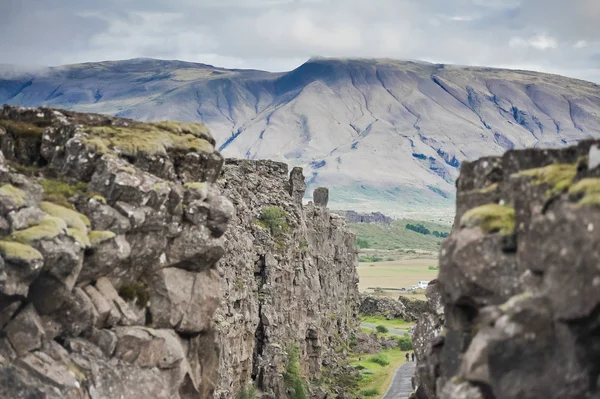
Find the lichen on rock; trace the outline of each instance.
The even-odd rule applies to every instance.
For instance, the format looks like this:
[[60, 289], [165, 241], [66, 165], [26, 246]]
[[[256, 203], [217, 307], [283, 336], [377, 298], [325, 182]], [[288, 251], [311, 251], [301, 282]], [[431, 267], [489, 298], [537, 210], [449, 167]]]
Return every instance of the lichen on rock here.
[[515, 223], [515, 210], [509, 205], [487, 204], [472, 209], [466, 212], [462, 217], [460, 223], [461, 227], [479, 227], [486, 233], [492, 233], [497, 232], [501, 234], [509, 234], [514, 231]]

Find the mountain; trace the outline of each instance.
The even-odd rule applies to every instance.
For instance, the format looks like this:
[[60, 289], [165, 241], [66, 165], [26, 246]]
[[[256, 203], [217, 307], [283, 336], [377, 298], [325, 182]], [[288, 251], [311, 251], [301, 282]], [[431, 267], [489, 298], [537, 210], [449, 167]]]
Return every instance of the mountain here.
[[224, 156], [254, 159], [269, 158], [304, 167], [310, 189], [322, 184], [331, 188], [332, 208], [377, 211], [410, 217], [419, 214], [437, 218], [453, 214], [454, 184], [461, 161], [502, 153], [511, 148], [564, 146], [585, 138], [600, 137], [600, 86], [589, 82], [543, 73], [380, 59], [329, 59], [315, 58], [286, 74], [251, 70], [230, 70], [197, 63], [144, 59], [71, 65], [18, 74], [13, 70], [0, 75], [0, 102], [26, 106], [44, 105], [88, 112], [104, 113], [147, 121], [167, 119], [203, 122], [210, 128]]

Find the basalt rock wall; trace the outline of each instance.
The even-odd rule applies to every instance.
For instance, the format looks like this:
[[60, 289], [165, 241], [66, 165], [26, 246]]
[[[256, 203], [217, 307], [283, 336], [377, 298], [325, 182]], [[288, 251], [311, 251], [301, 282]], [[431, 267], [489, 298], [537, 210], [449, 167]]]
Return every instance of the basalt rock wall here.
[[462, 165], [458, 186], [456, 222], [451, 236], [444, 242], [441, 250], [439, 279], [428, 287], [431, 309], [420, 321], [414, 337], [418, 362], [416, 397], [420, 398], [477, 399], [599, 398], [600, 392], [600, 141], [583, 141], [578, 146], [557, 150], [534, 149], [508, 152], [503, 156], [488, 158]]
[[123, 119], [42, 108], [26, 109], [5, 106], [0, 112], [0, 276], [0, 398], [193, 399], [212, 397], [219, 373], [218, 352], [212, 318], [221, 298], [218, 262], [226, 250], [223, 235], [234, 209], [215, 184], [224, 160], [214, 148], [215, 142], [203, 125], [169, 122], [145, 124]]
[[288, 398], [292, 388], [286, 381], [286, 366], [295, 350], [299, 355], [300, 373], [310, 385], [310, 397], [317, 398], [345, 397], [344, 389], [336, 383], [336, 377], [353, 370], [344, 369], [343, 360], [358, 329], [357, 254], [354, 235], [346, 226], [345, 219], [326, 210], [327, 192], [321, 188], [313, 203], [301, 205], [306, 187], [301, 169], [295, 167], [288, 176], [288, 165], [270, 161], [227, 160], [218, 185], [235, 206], [235, 214], [225, 235], [225, 254], [222, 260], [224, 301], [215, 318], [221, 352], [220, 372], [216, 397], [220, 399], [236, 398], [239, 392], [253, 384], [263, 398], [283, 399]]

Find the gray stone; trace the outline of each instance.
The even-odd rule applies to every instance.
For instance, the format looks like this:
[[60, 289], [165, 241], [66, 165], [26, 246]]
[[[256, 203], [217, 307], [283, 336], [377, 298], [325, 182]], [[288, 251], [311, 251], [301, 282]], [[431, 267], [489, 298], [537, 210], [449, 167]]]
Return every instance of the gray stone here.
[[297, 205], [302, 205], [302, 200], [305, 194], [307, 187], [304, 179], [303, 170], [301, 167], [294, 167], [290, 173], [289, 182], [289, 193], [293, 200]]
[[35, 350], [41, 347], [45, 333], [40, 319], [33, 305], [28, 305], [16, 315], [16, 317], [8, 323], [4, 330], [12, 346], [20, 357], [29, 352]]
[[324, 207], [328, 207], [327, 206], [329, 199], [329, 192], [328, 188], [323, 187], [319, 187], [314, 190], [313, 195], [313, 201], [316, 206]]

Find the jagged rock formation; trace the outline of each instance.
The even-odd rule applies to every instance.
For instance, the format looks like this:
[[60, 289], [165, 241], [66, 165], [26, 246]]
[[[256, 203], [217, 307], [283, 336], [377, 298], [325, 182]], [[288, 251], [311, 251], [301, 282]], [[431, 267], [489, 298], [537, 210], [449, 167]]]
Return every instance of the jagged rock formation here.
[[288, 165], [270, 161], [227, 160], [219, 183], [223, 191], [235, 206], [235, 215], [225, 236], [225, 254], [222, 260], [224, 303], [215, 316], [221, 353], [219, 380], [215, 397], [219, 399], [232, 399], [250, 383], [254, 383], [265, 398], [283, 399], [288, 397], [288, 386], [285, 381], [286, 364], [294, 345], [299, 349], [301, 369], [304, 375], [313, 382], [326, 382], [322, 387], [311, 387], [313, 398], [325, 398], [327, 384], [332, 385], [333, 392], [326, 398], [334, 398], [344, 390], [335, 388], [336, 375], [345, 373], [341, 363], [358, 328], [358, 277], [356, 273], [357, 255], [354, 235], [346, 226], [344, 219], [328, 212], [327, 208], [311, 203], [301, 206], [306, 187], [301, 169], [294, 169], [288, 178]]
[[362, 293], [360, 296], [360, 314], [367, 316], [380, 316], [389, 319], [400, 318], [406, 321], [416, 321], [426, 305], [424, 301], [411, 300], [402, 296], [397, 300], [386, 297], [381, 297]]
[[234, 208], [214, 184], [224, 160], [214, 148], [214, 141], [203, 125], [169, 122], [148, 124], [97, 115], [47, 109], [22, 109], [5, 106], [0, 112], [0, 255], [0, 398], [174, 399], [211, 398], [218, 375], [218, 349], [211, 320], [220, 300], [220, 278], [216, 262], [224, 255], [223, 235]]
[[337, 211], [335, 212], [345, 217], [348, 223], [374, 223], [389, 224], [395, 220], [379, 212], [365, 213], [359, 213], [350, 209], [349, 211]]
[[600, 398], [600, 289], [600, 166], [598, 160], [600, 142], [585, 141], [576, 146], [562, 150], [537, 150], [509, 151], [503, 156], [463, 164], [458, 184], [457, 215], [453, 233], [444, 243], [441, 252], [439, 279], [436, 285], [444, 308], [444, 325], [442, 333], [430, 340], [438, 329], [438, 311], [423, 317], [415, 333], [419, 370], [417, 397], [450, 399], [461, 398], [533, 399], [544, 398]]

